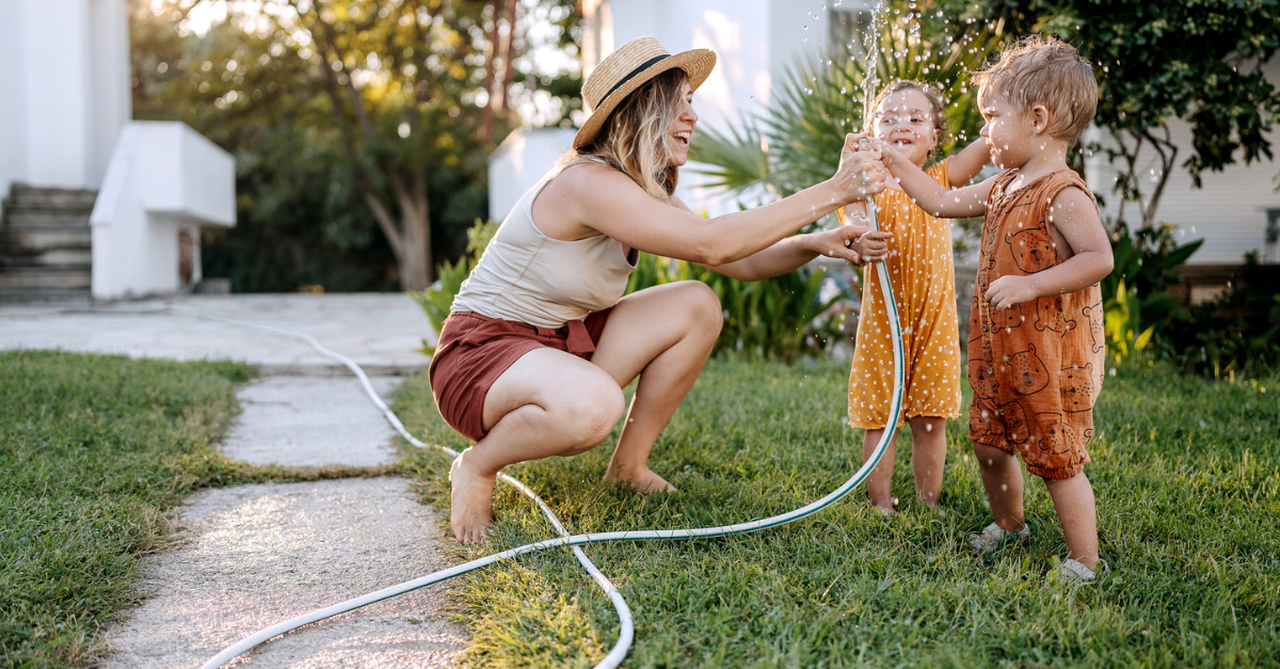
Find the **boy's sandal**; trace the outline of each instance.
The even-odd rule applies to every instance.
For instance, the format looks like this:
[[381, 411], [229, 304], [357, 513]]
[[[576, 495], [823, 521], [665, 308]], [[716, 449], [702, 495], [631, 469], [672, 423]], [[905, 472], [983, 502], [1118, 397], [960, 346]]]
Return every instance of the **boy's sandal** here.
[[1030, 528], [1025, 522], [1020, 530], [1014, 531], [1005, 530], [993, 522], [979, 533], [969, 535], [968, 542], [975, 552], [981, 555], [993, 553], [1002, 549], [1010, 543], [1023, 539], [1027, 539], [1030, 535]]
[[1073, 559], [1065, 559], [1050, 573], [1050, 577], [1061, 583], [1077, 587], [1095, 582], [1101, 576], [1105, 576], [1110, 573], [1109, 565], [1104, 560], [1099, 560], [1095, 567], [1101, 569], [1090, 570], [1081, 563]]

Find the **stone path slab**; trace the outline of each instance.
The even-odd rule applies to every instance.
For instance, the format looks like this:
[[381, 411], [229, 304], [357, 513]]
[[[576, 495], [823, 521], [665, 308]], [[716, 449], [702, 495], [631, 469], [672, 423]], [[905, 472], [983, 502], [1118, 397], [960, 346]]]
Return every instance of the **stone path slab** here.
[[[255, 485], [206, 491], [191, 498], [182, 510], [187, 529], [181, 536], [183, 545], [146, 561], [144, 591], [152, 595], [121, 624], [106, 631], [113, 653], [97, 666], [103, 669], [196, 669], [224, 648], [257, 631], [302, 614], [448, 567], [439, 547], [439, 513], [414, 501], [405, 480], [385, 477], [295, 484]], [[432, 586], [300, 629], [258, 648], [246, 666], [265, 669], [363, 667], [393, 669], [452, 667], [467, 638], [462, 627], [445, 613], [444, 587]]]
[[[242, 387], [237, 394], [243, 412], [224, 440], [221, 451], [235, 460], [257, 464], [278, 464], [297, 467], [340, 465], [374, 467], [395, 463], [397, 456], [391, 441], [396, 434], [355, 377], [314, 378], [293, 376], [276, 376], [256, 379]], [[370, 377], [374, 389], [386, 402], [401, 379], [395, 377]]]

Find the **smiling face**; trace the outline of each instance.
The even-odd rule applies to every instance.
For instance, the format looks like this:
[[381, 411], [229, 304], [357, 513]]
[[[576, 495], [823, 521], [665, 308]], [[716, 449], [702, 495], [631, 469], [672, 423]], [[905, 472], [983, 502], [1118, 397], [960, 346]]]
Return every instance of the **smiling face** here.
[[687, 163], [690, 143], [698, 117], [692, 106], [693, 91], [686, 80], [681, 85], [677, 112], [669, 128], [668, 139], [671, 148], [669, 166], [674, 167], [682, 166]]
[[904, 88], [886, 96], [878, 105], [874, 114], [875, 123], [874, 128], [875, 136], [891, 144], [917, 166], [922, 166], [937, 145], [939, 134], [937, 122], [932, 111], [932, 105], [925, 93], [915, 88]]
[[987, 143], [994, 163], [1002, 169], [1012, 169], [1024, 166], [1030, 157], [1030, 146], [1035, 138], [1033, 123], [1031, 115], [1016, 107], [1002, 95], [992, 92], [984, 91], [979, 97], [979, 106], [985, 122], [980, 133]]

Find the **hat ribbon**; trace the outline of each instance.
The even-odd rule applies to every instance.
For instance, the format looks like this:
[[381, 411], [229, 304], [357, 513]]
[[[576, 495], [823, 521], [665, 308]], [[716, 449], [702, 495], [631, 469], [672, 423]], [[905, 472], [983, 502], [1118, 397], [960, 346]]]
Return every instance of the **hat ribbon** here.
[[609, 90], [605, 95], [600, 98], [601, 103], [613, 93], [649, 67], [670, 57], [670, 54], [662, 54], [651, 59], [643, 63], [635, 68]]

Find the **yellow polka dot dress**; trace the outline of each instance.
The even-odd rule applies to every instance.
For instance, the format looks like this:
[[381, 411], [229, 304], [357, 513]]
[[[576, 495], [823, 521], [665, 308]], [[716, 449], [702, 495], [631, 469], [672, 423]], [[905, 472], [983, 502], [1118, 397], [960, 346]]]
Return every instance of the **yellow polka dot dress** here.
[[[906, 388], [902, 419], [920, 416], [954, 418], [960, 415], [960, 356], [950, 220], [933, 218], [914, 204], [901, 190], [891, 189], [876, 195], [879, 228], [894, 235], [885, 263], [896, 300], [903, 337]], [[849, 422], [854, 428], [879, 429], [886, 427], [891, 401], [893, 357], [887, 311], [883, 301], [878, 266], [873, 264], [865, 266], [860, 319], [858, 323], [849, 387]], [[949, 189], [946, 159], [925, 170], [930, 176]]]

